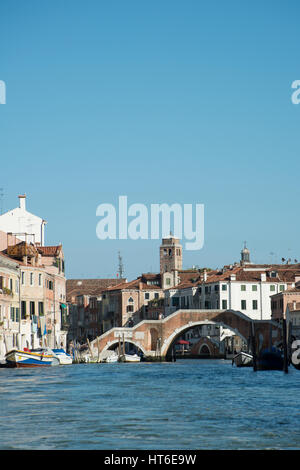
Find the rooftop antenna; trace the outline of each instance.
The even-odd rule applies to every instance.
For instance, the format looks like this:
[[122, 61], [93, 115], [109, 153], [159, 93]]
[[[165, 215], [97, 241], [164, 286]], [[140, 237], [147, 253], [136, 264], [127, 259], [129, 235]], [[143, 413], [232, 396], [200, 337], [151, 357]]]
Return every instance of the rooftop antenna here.
[[119, 268], [118, 273], [121, 280], [123, 277], [124, 271], [124, 267], [121, 254], [120, 255], [120, 251], [118, 252]]

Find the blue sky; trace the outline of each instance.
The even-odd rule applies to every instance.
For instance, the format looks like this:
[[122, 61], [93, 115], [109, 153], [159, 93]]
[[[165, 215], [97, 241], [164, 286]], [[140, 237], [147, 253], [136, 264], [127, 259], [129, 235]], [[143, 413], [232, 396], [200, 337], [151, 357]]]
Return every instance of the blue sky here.
[[96, 207], [103, 202], [117, 204], [119, 195], [128, 195], [128, 204], [137, 203], [203, 203], [205, 207], [205, 244], [201, 251], [184, 251], [184, 268], [194, 265], [219, 267], [238, 260], [245, 239], [255, 262], [281, 261], [281, 257], [300, 258], [299, 235], [300, 106], [291, 103], [291, 83], [300, 77], [299, 52], [299, 1], [195, 1], [75, 0], [27, 1], [3, 0], [0, 9], [0, 79], [6, 82], [8, 103], [0, 106], [0, 187], [4, 188], [4, 209], [8, 210], [18, 205], [17, 194], [27, 192], [27, 209], [47, 220], [46, 244], [63, 243], [68, 277], [115, 277], [118, 266], [118, 250], [122, 253], [126, 276], [131, 279], [143, 272], [159, 271], [158, 240], [99, 240], [96, 236]]

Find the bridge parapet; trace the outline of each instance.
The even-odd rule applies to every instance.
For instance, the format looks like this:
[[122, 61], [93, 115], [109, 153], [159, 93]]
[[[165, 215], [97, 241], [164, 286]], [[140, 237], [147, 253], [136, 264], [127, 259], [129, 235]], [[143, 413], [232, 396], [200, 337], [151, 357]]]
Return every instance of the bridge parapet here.
[[235, 334], [240, 336], [246, 342], [248, 342], [251, 332], [252, 321], [254, 323], [261, 346], [267, 346], [270, 336], [270, 326], [279, 338], [278, 331], [282, 328], [277, 323], [270, 320], [253, 320], [249, 317], [238, 311], [228, 310], [220, 310], [180, 309], [175, 312], [160, 320], [144, 320], [132, 327], [116, 327], [106, 332], [102, 335], [91, 342], [91, 347], [95, 356], [101, 354], [109, 348], [117, 347], [119, 341], [129, 342], [141, 349], [146, 356], [152, 356], [157, 354], [157, 345], [159, 342], [160, 348], [160, 355], [164, 357], [175, 340], [186, 331], [195, 326], [210, 323], [216, 323], [232, 330]]

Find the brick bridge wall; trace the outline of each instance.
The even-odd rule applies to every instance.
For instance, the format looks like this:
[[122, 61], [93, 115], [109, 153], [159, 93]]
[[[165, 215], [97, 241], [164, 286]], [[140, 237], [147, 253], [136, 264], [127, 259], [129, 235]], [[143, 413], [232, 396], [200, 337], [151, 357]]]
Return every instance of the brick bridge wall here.
[[[136, 325], [132, 328], [114, 328], [108, 331], [91, 342], [92, 353], [96, 356], [102, 353], [108, 349], [116, 347], [119, 342], [119, 338], [133, 344], [141, 349], [146, 356], [152, 356], [157, 355], [165, 357], [174, 341], [186, 331], [195, 326], [211, 322], [216, 323], [232, 330], [246, 342], [249, 341], [252, 322], [250, 318], [238, 311], [224, 310], [179, 310], [161, 320], [145, 320]], [[281, 329], [278, 324], [270, 320], [254, 320], [256, 340], [256, 344], [261, 349], [269, 346], [270, 326], [272, 327], [273, 344], [277, 343], [281, 341]], [[157, 350], [157, 344], [159, 344], [159, 348]]]

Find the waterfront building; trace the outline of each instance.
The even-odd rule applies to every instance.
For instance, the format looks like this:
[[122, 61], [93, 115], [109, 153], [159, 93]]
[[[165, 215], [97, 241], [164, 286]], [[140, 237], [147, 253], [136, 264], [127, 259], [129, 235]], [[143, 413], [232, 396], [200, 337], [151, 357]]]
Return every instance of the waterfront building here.
[[67, 313], [64, 266], [64, 257], [61, 245], [56, 246], [42, 247], [32, 243], [20, 242], [15, 245], [8, 244], [7, 248], [4, 252], [9, 259], [13, 260], [18, 264], [19, 274], [19, 334], [16, 346], [20, 348], [26, 347], [31, 348], [35, 348], [43, 345], [47, 345], [51, 347], [66, 347], [66, 334], [65, 325]]
[[262, 320], [271, 318], [271, 299], [272, 295], [280, 293], [289, 288], [293, 288], [300, 279], [300, 264], [290, 265], [256, 265], [242, 259], [240, 263], [223, 267], [219, 270], [205, 270], [194, 274], [193, 278], [186, 279], [178, 285], [165, 290], [165, 314], [168, 315], [180, 308], [217, 309], [225, 310], [230, 309], [240, 311], [253, 319]]
[[102, 294], [102, 315], [101, 319], [102, 325], [102, 331], [104, 332], [113, 327], [122, 326], [131, 326], [143, 320], [148, 318], [148, 308], [151, 307], [151, 315], [153, 315], [153, 310], [156, 301], [159, 309], [158, 303], [164, 296], [164, 292], [161, 286], [161, 279], [160, 274], [152, 273], [147, 273], [130, 282], [125, 282], [109, 288]]
[[69, 325], [67, 342], [74, 341], [85, 342], [87, 338], [92, 339], [102, 333], [101, 327], [102, 323], [101, 319], [102, 305], [102, 293], [108, 288], [126, 281], [126, 279], [114, 278], [106, 278], [104, 279], [67, 279], [66, 284], [67, 299], [69, 314]]
[[296, 282], [295, 286], [291, 286], [290, 288], [271, 296], [271, 300], [272, 320], [281, 320], [288, 306], [293, 310], [297, 310], [293, 307], [300, 302], [300, 282]]
[[44, 232], [45, 220], [27, 212], [25, 205], [25, 196], [20, 196], [20, 207], [0, 216], [0, 252], [2, 263], [6, 263], [5, 269], [10, 269], [10, 277], [0, 274], [0, 283], [6, 290], [0, 290], [1, 300], [1, 318], [3, 334], [0, 333], [0, 355], [1, 359], [7, 349], [18, 348], [35, 348], [40, 346], [61, 347], [65, 348], [68, 323], [68, 312], [66, 298], [66, 286], [64, 257], [62, 245], [44, 246]]
[[21, 303], [20, 292], [20, 277], [19, 264], [2, 253], [0, 253], [0, 360], [5, 356], [6, 352], [16, 346], [18, 341], [20, 342], [20, 337], [22, 333], [22, 329], [20, 327], [20, 307]]

